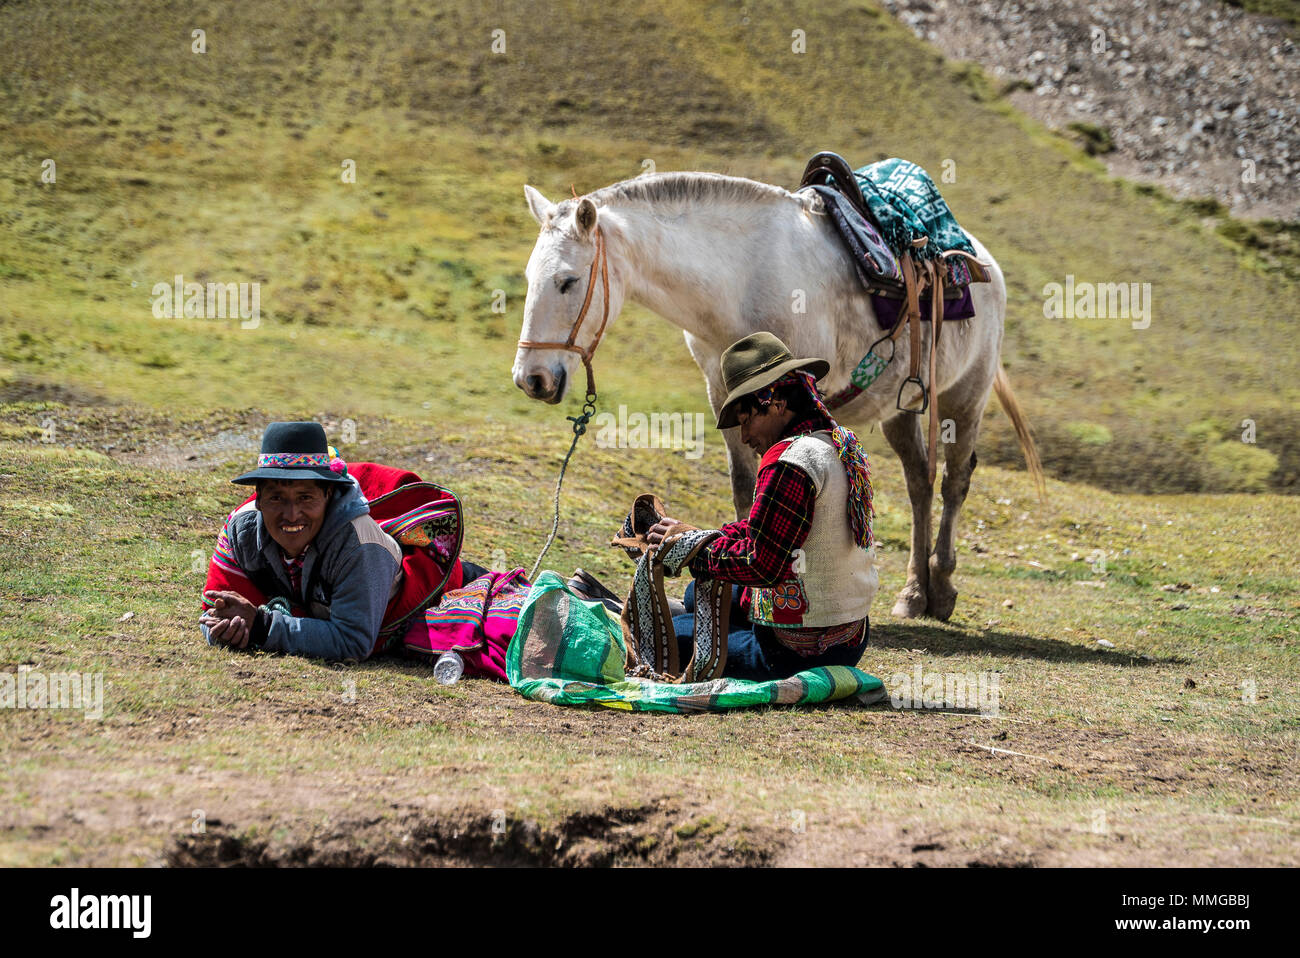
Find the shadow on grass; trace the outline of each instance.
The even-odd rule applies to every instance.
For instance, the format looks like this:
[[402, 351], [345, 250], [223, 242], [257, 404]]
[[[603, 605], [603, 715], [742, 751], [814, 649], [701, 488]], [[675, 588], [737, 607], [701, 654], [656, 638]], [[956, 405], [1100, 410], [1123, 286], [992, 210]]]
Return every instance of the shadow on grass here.
[[[965, 631], [954, 627], [921, 622], [903, 625], [894, 623], [872, 627], [869, 645], [858, 667], [871, 674], [870, 660], [872, 649], [923, 650], [929, 655], [946, 656], [985, 654], [1010, 658], [1029, 658], [1052, 662], [1099, 663], [1125, 668], [1188, 664], [1188, 660], [1175, 656], [1141, 658], [1118, 650], [1105, 650], [1077, 645], [1069, 642], [1017, 633], [991, 630]], [[359, 664], [321, 663], [322, 667], [341, 672], [362, 673], [373, 671], [395, 671], [434, 682], [433, 664], [437, 657], [410, 657], [396, 653], [380, 656]], [[481, 680], [470, 681], [469, 692]], [[829, 706], [843, 703], [820, 703]]]
[[922, 649], [933, 655], [967, 655], [981, 653], [1017, 658], [1032, 658], [1048, 661], [1110, 664], [1121, 667], [1189, 664], [1188, 660], [1174, 656], [1151, 657], [1143, 658], [1118, 650], [1084, 646], [1061, 640], [989, 629], [965, 631], [955, 627], [922, 621], [904, 625], [895, 623], [879, 625], [872, 623], [869, 647], [907, 650]]

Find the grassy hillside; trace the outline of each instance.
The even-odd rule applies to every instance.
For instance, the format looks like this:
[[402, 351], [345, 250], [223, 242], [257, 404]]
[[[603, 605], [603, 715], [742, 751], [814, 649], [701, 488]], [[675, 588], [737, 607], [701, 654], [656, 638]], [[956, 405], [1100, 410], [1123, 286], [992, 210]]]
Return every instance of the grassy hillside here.
[[[943, 187], [960, 219], [998, 255], [1011, 286], [1006, 360], [1041, 442], [1048, 472], [1131, 490], [1291, 490], [1297, 481], [1297, 379], [1294, 250], [1194, 204], [1179, 204], [1107, 179], [1093, 161], [1009, 111], [976, 69], [949, 67], [869, 3], [829, 3], [793, 16], [781, 4], [719, 5], [684, 3], [657, 6], [556, 4], [539, 16], [532, 5], [307, 3], [234, 10], [221, 4], [78, 5], [7, 4], [0, 12], [0, 131], [7, 148], [0, 157], [0, 359], [11, 396], [52, 381], [112, 398], [196, 409], [256, 401], [271, 410], [298, 400], [367, 413], [428, 410], [428, 421], [498, 412], [544, 423], [556, 412], [522, 403], [507, 374], [522, 311], [522, 268], [536, 232], [520, 197], [525, 180], [556, 196], [635, 175], [648, 157], [661, 169], [714, 169], [791, 185], [809, 154], [830, 146], [856, 162], [904, 154], [938, 173], [952, 159], [957, 181]], [[664, 408], [704, 408], [703, 384], [670, 326], [629, 309], [600, 355], [607, 398]], [[247, 331], [228, 321], [155, 319], [148, 291], [179, 273], [191, 280], [262, 283], [262, 328]], [[1083, 282], [1151, 282], [1151, 328], [1135, 331], [1126, 319], [1044, 319], [1042, 289], [1070, 274]], [[625, 358], [634, 340], [678, 359], [655, 396], [639, 395]], [[991, 417], [986, 458], [1018, 462], [1005, 419]], [[339, 181], [343, 160], [356, 160], [357, 183]], [[506, 291], [507, 314], [491, 313], [493, 289]], [[1241, 443], [1242, 419], [1255, 420], [1257, 443]], [[191, 30], [205, 29], [206, 53], [192, 53]], [[791, 52], [793, 30], [805, 31], [808, 53]], [[454, 354], [458, 376], [429, 375]], [[55, 160], [57, 182], [40, 182], [44, 159]], [[493, 30], [504, 30], [505, 53], [492, 53]], [[250, 393], [247, 375], [274, 367]]]
[[1236, 6], [1248, 11], [1278, 18], [1287, 21], [1294, 27], [1300, 27], [1300, 0], [1224, 0], [1229, 6]]

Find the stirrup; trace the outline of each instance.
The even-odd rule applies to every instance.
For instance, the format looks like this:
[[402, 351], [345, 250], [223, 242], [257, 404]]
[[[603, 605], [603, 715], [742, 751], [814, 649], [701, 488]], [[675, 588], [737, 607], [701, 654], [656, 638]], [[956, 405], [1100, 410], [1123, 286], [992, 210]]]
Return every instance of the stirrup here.
[[[924, 414], [927, 410], [929, 405], [929, 392], [919, 376], [908, 376], [900, 385], [896, 404], [899, 411], [920, 415]], [[910, 383], [915, 383], [921, 391], [922, 405], [920, 409], [905, 407], [902, 403], [902, 397], [904, 389]]]

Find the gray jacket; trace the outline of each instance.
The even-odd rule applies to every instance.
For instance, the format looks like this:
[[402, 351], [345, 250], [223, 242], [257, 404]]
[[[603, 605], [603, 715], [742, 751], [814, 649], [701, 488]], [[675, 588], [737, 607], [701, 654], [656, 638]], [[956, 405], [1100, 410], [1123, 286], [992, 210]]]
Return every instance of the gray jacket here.
[[[250, 629], [250, 645], [276, 651], [335, 660], [364, 660], [373, 650], [388, 603], [401, 583], [401, 547], [376, 524], [356, 480], [333, 492], [320, 530], [306, 551], [301, 578], [304, 596], [295, 596], [277, 543], [273, 540], [252, 501], [230, 516], [222, 533], [235, 564], [267, 597]], [[294, 617], [286, 611], [288, 601], [308, 610], [308, 616]], [[212, 644], [207, 627], [200, 625], [205, 639]]]

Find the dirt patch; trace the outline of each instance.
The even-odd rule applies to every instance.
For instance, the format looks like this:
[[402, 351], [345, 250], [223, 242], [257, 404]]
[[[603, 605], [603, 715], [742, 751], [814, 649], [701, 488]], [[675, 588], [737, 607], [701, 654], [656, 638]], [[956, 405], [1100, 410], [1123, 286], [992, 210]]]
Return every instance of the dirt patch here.
[[898, 728], [885, 729], [876, 746], [923, 760], [936, 754], [958, 757], [968, 773], [1031, 789], [1047, 781], [1060, 781], [1061, 777], [1096, 788], [1119, 789], [1128, 794], [1153, 796], [1185, 794], [1190, 791], [1227, 787], [1265, 806], [1300, 783], [1300, 768], [1285, 744], [1261, 739], [1248, 749], [1210, 737], [1190, 737], [1184, 732], [1165, 731], [1138, 724], [1126, 728], [1107, 723], [1082, 728], [1050, 722], [1011, 723], [907, 711], [892, 717]]
[[117, 405], [79, 390], [22, 381], [0, 387], [0, 413], [6, 423], [40, 425], [48, 438], [32, 439], [33, 443], [96, 451], [128, 465], [152, 468], [183, 469], [205, 467], [234, 459], [246, 460], [257, 453], [263, 428], [273, 418], [257, 409], [219, 410], [201, 416], [173, 417], [137, 406]]
[[91, 407], [105, 403], [103, 397], [83, 389], [20, 378], [13, 381], [0, 384], [0, 405], [23, 403], [45, 403]]
[[1004, 835], [973, 845], [970, 833], [964, 835], [955, 829], [938, 828], [922, 822], [883, 822], [866, 827], [838, 828], [811, 828], [788, 846], [773, 864], [784, 867], [1029, 868], [1047, 864], [1042, 849], [1029, 848], [1016, 839]]
[[[235, 463], [254, 463], [265, 427], [288, 413], [270, 414], [258, 408], [221, 409], [200, 415], [175, 417], [139, 406], [118, 405], [84, 392], [24, 380], [0, 386], [0, 408], [4, 423], [36, 425], [52, 434], [52, 439], [32, 438], [32, 444], [54, 445], [99, 452], [132, 467], [178, 471], [203, 470]], [[330, 443], [341, 449], [344, 460], [379, 461], [444, 478], [474, 473], [482, 461], [466, 461], [451, 448], [430, 438], [418, 446], [409, 442], [414, 426], [370, 418], [364, 425], [368, 434], [376, 437], [352, 446], [344, 446], [350, 420], [342, 414], [319, 411], [309, 416], [323, 425]], [[401, 435], [408, 441], [400, 444], [388, 437]]]
[[770, 864], [786, 843], [786, 837], [773, 827], [732, 826], [708, 816], [684, 820], [681, 809], [661, 802], [632, 808], [605, 807], [596, 811], [575, 813], [547, 826], [532, 820], [511, 821], [502, 813], [461, 810], [430, 818], [427, 812], [406, 809], [392, 816], [347, 821], [328, 827], [307, 828], [305, 834], [268, 840], [245, 836], [222, 822], [201, 835], [173, 839], [164, 859], [169, 867], [208, 867], [355, 866], [370, 867], [467, 865], [596, 867], [676, 864], [691, 866], [720, 865], [753, 866]]

